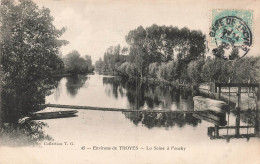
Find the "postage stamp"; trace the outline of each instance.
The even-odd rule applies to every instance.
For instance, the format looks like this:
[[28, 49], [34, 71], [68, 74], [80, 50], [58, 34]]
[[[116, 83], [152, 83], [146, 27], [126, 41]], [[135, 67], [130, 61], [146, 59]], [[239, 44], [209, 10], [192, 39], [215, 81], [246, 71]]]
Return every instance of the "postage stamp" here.
[[211, 25], [209, 34], [210, 36], [209, 45], [216, 47], [211, 52], [216, 56], [221, 57], [228, 60], [233, 60], [241, 58], [245, 56], [249, 51], [252, 44], [253, 38], [252, 34], [253, 20], [253, 11], [249, 10], [231, 10], [217, 9], [213, 9], [211, 14]]

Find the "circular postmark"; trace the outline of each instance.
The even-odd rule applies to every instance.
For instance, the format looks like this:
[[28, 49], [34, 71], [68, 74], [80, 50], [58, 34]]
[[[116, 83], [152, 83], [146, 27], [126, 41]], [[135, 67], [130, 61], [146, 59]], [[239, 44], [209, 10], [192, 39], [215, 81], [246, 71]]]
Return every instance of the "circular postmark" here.
[[218, 57], [221, 57], [227, 60], [233, 60], [241, 58], [245, 56], [249, 51], [252, 44], [252, 33], [250, 29], [246, 23], [240, 18], [235, 16], [225, 16], [218, 19], [214, 22], [213, 22], [210, 33], [209, 34], [211, 38], [212, 36], [214, 43], [215, 41], [216, 47], [212, 51], [213, 54]]

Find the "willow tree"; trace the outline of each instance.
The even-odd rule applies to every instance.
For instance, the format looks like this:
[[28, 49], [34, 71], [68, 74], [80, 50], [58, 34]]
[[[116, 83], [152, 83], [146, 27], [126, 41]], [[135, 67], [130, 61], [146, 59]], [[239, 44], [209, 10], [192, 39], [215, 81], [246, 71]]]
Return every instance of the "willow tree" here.
[[62, 68], [63, 64], [61, 60], [58, 56], [60, 47], [68, 42], [58, 39], [64, 32], [66, 28], [58, 29], [53, 25], [53, 18], [50, 14], [50, 10], [47, 8], [39, 8], [35, 3], [30, 0], [20, 0], [17, 2], [6, 0], [2, 0], [0, 7], [0, 33], [1, 37], [0, 41], [1, 57], [1, 61], [3, 89], [1, 93], [2, 99], [2, 110], [4, 114], [11, 115], [11, 120], [13, 120], [20, 116], [21, 113], [27, 113], [38, 109], [40, 103], [44, 103], [45, 96], [49, 94], [53, 86], [50, 80], [52, 73]]

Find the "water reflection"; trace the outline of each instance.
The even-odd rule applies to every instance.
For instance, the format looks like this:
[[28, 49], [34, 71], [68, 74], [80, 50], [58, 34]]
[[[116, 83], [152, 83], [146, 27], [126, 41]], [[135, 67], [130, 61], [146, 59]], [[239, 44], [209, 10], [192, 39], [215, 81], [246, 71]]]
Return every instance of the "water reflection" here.
[[132, 112], [123, 112], [126, 118], [130, 119], [135, 125], [138, 125], [140, 122], [143, 126], [144, 125], [150, 129], [150, 128], [157, 127], [167, 127], [165, 128], [177, 126], [178, 127], [182, 127], [186, 125], [190, 125], [194, 127], [195, 127], [202, 121], [192, 116], [194, 115], [190, 114], [180, 113], [150, 113]]
[[103, 77], [103, 84], [107, 86], [106, 88], [107, 92], [106, 92], [108, 96], [111, 96], [111, 92], [114, 98], [118, 98], [118, 95], [126, 96], [129, 103], [131, 109], [141, 109], [139, 108], [157, 109], [184, 110], [193, 110], [193, 104], [192, 95], [191, 91], [182, 89], [175, 88], [171, 86], [159, 85], [154, 84], [137, 82], [133, 80], [125, 80], [119, 77]]
[[67, 90], [71, 97], [75, 97], [77, 94], [79, 89], [83, 87], [86, 81], [89, 77], [88, 77], [84, 75], [75, 75], [77, 76], [72, 76], [66, 77], [67, 79], [66, 86]]
[[[193, 99], [193, 95], [192, 91], [173, 87], [172, 86], [137, 82], [132, 80], [126, 80], [118, 77], [95, 75], [88, 75], [87, 77], [83, 76], [63, 78], [59, 85], [59, 91], [63, 89], [67, 90], [67, 92], [62, 92], [57, 100], [54, 96], [56, 94], [48, 97], [48, 103], [57, 104], [76, 105], [102, 107], [115, 108], [135, 109], [140, 110], [169, 110], [172, 112], [157, 113], [139, 112], [123, 112], [121, 116], [111, 112], [111, 115], [107, 118], [114, 118], [113, 121], [107, 121], [110, 123], [114, 121], [116, 122], [122, 116], [123, 120], [120, 120], [120, 123], [125, 121], [127, 119], [138, 128], [140, 124], [149, 129], [157, 129], [153, 127], [163, 128], [167, 129], [173, 127], [173, 131], [179, 128], [183, 131], [188, 130], [188, 127], [193, 127], [197, 131], [192, 133], [201, 133], [197, 136], [205, 136], [205, 138], [213, 139], [217, 139], [224, 135], [223, 139], [232, 138], [225, 135], [224, 132], [229, 134], [227, 135], [235, 134], [235, 130], [229, 127], [238, 127], [243, 130], [239, 130], [239, 134], [244, 133], [244, 129], [248, 130], [248, 133], [254, 132], [250, 128], [246, 129], [245, 126], [251, 126], [255, 128], [257, 124], [257, 121], [255, 115], [249, 112], [241, 111], [239, 113], [228, 111], [221, 113], [217, 113], [213, 111], [202, 112], [204, 113], [194, 111]], [[80, 117], [85, 113], [92, 112], [82, 110]], [[108, 115], [107, 113], [102, 115], [102, 119]], [[218, 128], [219, 132], [215, 131], [216, 127]], [[241, 137], [236, 134], [236, 138]], [[119, 125], [124, 128], [125, 125]], [[83, 127], [88, 126], [84, 124]], [[101, 124], [102, 127], [106, 125]], [[78, 126], [76, 123], [74, 126]]]
[[[149, 128], [158, 127], [163, 127], [167, 128], [176, 126], [181, 127], [188, 125], [195, 127], [203, 121], [205, 121], [215, 126], [211, 127], [208, 127], [208, 136], [212, 139], [225, 139], [229, 140], [231, 138], [244, 138], [246, 134], [241, 134], [240, 128], [241, 129], [247, 128], [247, 135], [248, 133], [248, 128], [253, 127], [255, 132], [246, 136], [249, 137], [258, 137], [259, 130], [256, 130], [259, 120], [259, 115], [257, 116], [251, 112], [239, 111], [233, 112], [227, 111], [222, 113], [218, 113], [213, 111], [206, 111], [208, 112], [192, 113], [175, 113], [171, 112], [167, 113], [152, 113], [130, 112], [123, 112], [126, 118], [131, 120], [132, 123], [136, 125], [141, 124]], [[155, 109], [159, 109], [163, 110], [166, 109], [174, 111], [194, 111], [192, 96], [192, 92], [189, 90], [181, 89], [170, 86], [151, 84], [125, 80], [119, 77], [103, 77], [103, 84], [106, 85], [107, 94], [118, 99], [118, 95], [126, 96], [131, 108], [140, 109], [146, 108], [151, 110]], [[223, 129], [226, 129], [228, 135], [220, 135]], [[235, 135], [232, 134], [232, 129], [236, 129]]]
[[123, 89], [122, 82], [122, 78], [118, 77], [103, 77], [103, 84], [106, 88], [106, 90], [105, 91], [108, 96], [112, 96], [113, 94], [113, 97], [117, 99], [119, 94], [121, 97], [125, 96], [124, 90], [126, 89], [124, 87]]

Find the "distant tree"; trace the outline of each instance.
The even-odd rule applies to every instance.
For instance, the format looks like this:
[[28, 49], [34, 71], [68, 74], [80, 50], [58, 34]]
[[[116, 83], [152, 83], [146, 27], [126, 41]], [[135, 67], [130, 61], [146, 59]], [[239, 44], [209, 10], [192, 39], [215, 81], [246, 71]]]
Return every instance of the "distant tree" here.
[[149, 76], [153, 78], [156, 78], [157, 76], [157, 74], [159, 70], [159, 63], [155, 62], [153, 64], [152, 62], [149, 66]]
[[136, 68], [135, 64], [127, 62], [124, 62], [123, 65], [122, 63], [118, 69], [119, 75], [131, 77], [136, 77]]
[[239, 58], [239, 51], [238, 47], [233, 46], [232, 49], [232, 51], [230, 55], [229, 56], [229, 60], [235, 60]]
[[217, 57], [224, 58], [225, 60], [225, 55], [224, 57], [225, 53], [224, 48], [220, 46], [221, 47], [216, 48], [212, 50], [212, 54]]
[[236, 59], [233, 65], [234, 75], [234, 81], [239, 82], [248, 83], [249, 79], [251, 83], [256, 82], [259, 80], [260, 74], [259, 70], [260, 66], [260, 57], [244, 57], [244, 58], [237, 60]]
[[74, 50], [73, 51], [66, 55], [63, 60], [64, 60], [65, 71], [72, 74], [86, 73], [94, 71], [93, 70], [92, 65], [92, 61], [90, 56], [86, 55], [83, 59], [80, 55], [78, 51]]
[[205, 57], [204, 56], [206, 50], [206, 46], [205, 41], [206, 43], [206, 38], [204, 34], [200, 31], [196, 31], [194, 30], [192, 31], [191, 31], [189, 36], [190, 44], [189, 52], [187, 57], [187, 61], [189, 62], [193, 60], [195, 60], [201, 57]]
[[215, 81], [217, 82], [221, 82], [222, 66], [224, 65], [225, 61], [224, 59], [220, 58], [207, 58], [205, 62], [205, 63], [202, 68], [202, 72], [201, 72], [203, 80], [207, 82], [211, 82]]
[[166, 63], [162, 63], [159, 68], [159, 72], [158, 70], [159, 73], [157, 73], [157, 77], [159, 77], [159, 79], [163, 79], [169, 81], [171, 81], [176, 78], [177, 68], [178, 65], [177, 62], [176, 62], [172, 60]]
[[95, 70], [100, 73], [102, 72], [102, 69], [104, 64], [101, 58], [98, 58], [100, 59], [96, 61], [95, 64]]
[[124, 55], [128, 55], [128, 51], [129, 51], [128, 47], [123, 47], [121, 51], [121, 54]]
[[254, 71], [255, 69], [254, 73], [255, 71], [255, 80], [254, 78], [255, 82], [256, 82], [260, 83], [260, 58], [258, 57], [256, 61]]
[[204, 64], [204, 58], [199, 58], [201, 59], [195, 60], [189, 63], [187, 71], [189, 77], [192, 81], [193, 83], [198, 84], [204, 81], [203, 80], [201, 73], [202, 69], [202, 68]]
[[121, 50], [121, 46], [119, 45], [115, 46], [110, 46], [106, 51], [104, 54], [104, 58], [102, 70], [103, 72], [116, 73], [117, 71], [117, 70], [122, 63], [126, 61], [126, 55], [122, 55], [122, 53], [126, 53], [127, 52], [127, 48], [124, 48], [124, 51]]
[[84, 58], [86, 62], [87, 66], [88, 73], [89, 72], [93, 72], [94, 70], [94, 68], [92, 64], [92, 60], [90, 55], [85, 55]]

